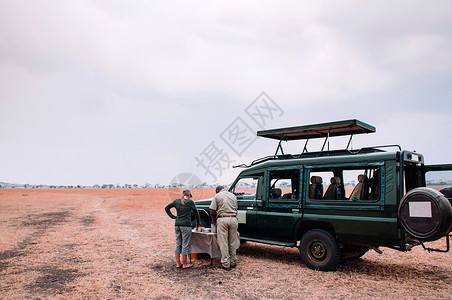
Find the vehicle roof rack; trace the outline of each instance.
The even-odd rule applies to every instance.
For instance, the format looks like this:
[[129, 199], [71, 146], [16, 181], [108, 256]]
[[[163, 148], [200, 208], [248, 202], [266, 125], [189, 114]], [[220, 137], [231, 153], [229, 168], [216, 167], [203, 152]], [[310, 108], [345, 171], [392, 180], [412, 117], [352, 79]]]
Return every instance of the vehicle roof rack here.
[[341, 136], [350, 135], [349, 141], [346, 148], [348, 150], [354, 134], [374, 133], [377, 129], [375, 127], [355, 119], [323, 123], [308, 125], [275, 129], [258, 131], [256, 136], [280, 140], [276, 150], [275, 155], [281, 150], [281, 152], [284, 156], [284, 152], [281, 143], [282, 141], [297, 140], [306, 140], [302, 153], [308, 152], [307, 149], [307, 145], [310, 139], [319, 138], [325, 138], [321, 151], [323, 151], [326, 144], [328, 145], [328, 152], [329, 150], [329, 138], [333, 136]]
[[[311, 157], [328, 156], [352, 154], [376, 152], [384, 152], [377, 148], [387, 147], [401, 147], [396, 145], [380, 146], [363, 148], [357, 151], [349, 150], [349, 147], [354, 134], [375, 133], [377, 128], [356, 119], [347, 120], [323, 123], [309, 125], [290, 127], [258, 131], [256, 136], [279, 140], [278, 146], [274, 155], [261, 158], [255, 160], [249, 165], [242, 164], [232, 167], [248, 167], [271, 160], [291, 159], [305, 157]], [[297, 140], [302, 140], [306, 140], [302, 153], [295, 155], [284, 153], [281, 143], [282, 141]], [[329, 151], [329, 137], [336, 136], [344, 136], [351, 135], [346, 149]], [[308, 141], [315, 138], [325, 138], [321, 151], [308, 153], [307, 148]], [[328, 150], [324, 152], [324, 148], [328, 141]], [[281, 150], [281, 154], [277, 153]]]
[[280, 140], [296, 140], [318, 138], [322, 138], [336, 136], [350, 135], [377, 132], [375, 127], [355, 119], [341, 121], [331, 122], [300, 126], [266, 130], [258, 131], [256, 136]]
[[367, 147], [356, 150], [346, 150], [348, 149], [325, 151], [312, 152], [308, 152], [297, 154], [283, 154], [271, 155], [260, 158], [252, 161], [250, 165], [242, 164], [238, 165], [234, 165], [233, 168], [241, 167], [246, 168], [263, 163], [268, 161], [277, 160], [297, 159], [302, 158], [325, 157], [329, 157], [343, 155], [352, 155], [372, 153], [385, 152], [387, 151], [380, 149], [387, 147], [401, 147], [397, 145], [386, 145], [388, 146]]

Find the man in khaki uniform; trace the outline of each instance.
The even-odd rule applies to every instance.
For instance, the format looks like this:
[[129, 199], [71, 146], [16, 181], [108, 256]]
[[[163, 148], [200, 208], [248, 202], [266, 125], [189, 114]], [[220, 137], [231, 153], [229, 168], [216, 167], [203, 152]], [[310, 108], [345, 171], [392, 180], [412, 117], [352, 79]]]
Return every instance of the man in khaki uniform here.
[[236, 267], [236, 244], [238, 223], [237, 214], [238, 205], [236, 196], [234, 194], [227, 191], [221, 185], [216, 188], [216, 194], [213, 198], [210, 207], [210, 213], [212, 218], [212, 222], [217, 224], [217, 237], [222, 255], [221, 261], [223, 269], [229, 270]]

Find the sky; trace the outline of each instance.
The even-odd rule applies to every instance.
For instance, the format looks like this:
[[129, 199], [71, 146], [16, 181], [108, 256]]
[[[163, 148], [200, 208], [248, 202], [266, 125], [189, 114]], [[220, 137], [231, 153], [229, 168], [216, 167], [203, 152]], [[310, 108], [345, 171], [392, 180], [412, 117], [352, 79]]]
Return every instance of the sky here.
[[[353, 147], [394, 144], [423, 153], [427, 164], [450, 163], [452, 116], [452, 1], [189, 1], [20, 1], [0, 1], [0, 182], [27, 184], [73, 185], [114, 184], [168, 184], [174, 182], [230, 183], [240, 170], [231, 166], [275, 153], [276, 141], [255, 137], [258, 130], [351, 119], [357, 119], [377, 127], [377, 133], [353, 137]], [[331, 138], [330, 147], [345, 148], [348, 138]], [[286, 148], [299, 153], [304, 143], [288, 142]]]

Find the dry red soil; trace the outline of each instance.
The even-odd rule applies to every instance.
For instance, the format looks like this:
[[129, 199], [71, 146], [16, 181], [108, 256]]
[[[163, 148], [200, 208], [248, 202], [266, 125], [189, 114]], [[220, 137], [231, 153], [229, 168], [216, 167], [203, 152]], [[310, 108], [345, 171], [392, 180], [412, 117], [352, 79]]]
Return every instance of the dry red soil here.
[[[335, 272], [322, 272], [310, 270], [300, 261], [297, 249], [246, 243], [238, 251], [238, 267], [228, 272], [219, 268], [217, 258], [212, 266], [209, 258], [203, 257], [195, 261], [195, 267], [187, 270], [176, 269], [173, 259], [174, 235], [173, 227], [174, 221], [167, 217], [163, 209], [165, 205], [180, 193], [163, 189], [93, 189], [63, 190], [1, 189], [0, 194], [0, 299], [115, 299], [119, 298], [138, 299], [209, 299], [213, 298], [242, 299], [327, 299], [331, 298], [358, 299], [364, 298], [381, 299], [452, 299], [452, 253], [429, 253], [418, 247], [407, 253], [384, 248], [381, 255], [371, 250], [360, 259], [344, 262]], [[193, 190], [196, 199], [213, 196], [213, 189]], [[445, 238], [428, 246], [445, 248]]]

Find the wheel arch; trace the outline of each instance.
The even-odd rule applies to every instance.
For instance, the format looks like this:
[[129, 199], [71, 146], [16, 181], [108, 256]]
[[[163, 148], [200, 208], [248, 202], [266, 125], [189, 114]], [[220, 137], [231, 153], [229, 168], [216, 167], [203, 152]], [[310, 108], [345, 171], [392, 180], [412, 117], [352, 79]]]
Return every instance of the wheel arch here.
[[333, 235], [335, 237], [336, 237], [336, 233], [332, 224], [327, 222], [321, 221], [301, 221], [297, 224], [295, 232], [295, 238], [297, 241], [301, 240], [302, 236], [307, 232], [310, 230], [315, 229], [322, 229], [327, 231]]
[[206, 209], [197, 209], [200, 216], [201, 221], [203, 219], [209, 223], [209, 224], [211, 223], [211, 219], [210, 214]]

